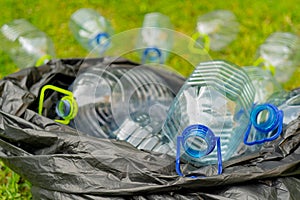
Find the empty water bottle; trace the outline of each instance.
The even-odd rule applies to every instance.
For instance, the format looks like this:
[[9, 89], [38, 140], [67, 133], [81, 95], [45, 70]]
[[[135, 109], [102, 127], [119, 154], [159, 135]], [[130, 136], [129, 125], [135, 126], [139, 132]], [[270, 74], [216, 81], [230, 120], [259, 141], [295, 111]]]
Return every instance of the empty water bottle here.
[[168, 16], [164, 15], [160, 13], [149, 13], [144, 16], [143, 26], [139, 35], [136, 47], [138, 49], [142, 49], [142, 63], [150, 62], [157, 63], [164, 63], [166, 60], [172, 47], [173, 40], [173, 36], [171, 31], [167, 31], [167, 29], [172, 29], [173, 27]]
[[[272, 104], [269, 99], [273, 94], [277, 93], [281, 93], [283, 90], [279, 83], [275, 79], [270, 72], [257, 67], [242, 67], [247, 73], [253, 84], [255, 88], [255, 96], [254, 105], [252, 110], [250, 119], [249, 128], [246, 132], [244, 140], [245, 144], [252, 146], [247, 148], [252, 151], [260, 149], [261, 147], [259, 144], [276, 139], [281, 132], [282, 128], [282, 111], [276, 107], [277, 104]], [[254, 128], [250, 129], [253, 124]]]
[[[71, 121], [70, 125], [78, 130], [93, 136], [103, 138], [114, 138], [127, 141], [139, 149], [152, 150], [154, 148], [162, 150], [166, 152], [170, 150], [160, 145], [162, 138], [157, 134], [160, 130], [163, 122], [166, 117], [166, 113], [175, 95], [176, 91], [172, 91], [176, 85], [175, 81], [165, 82], [161, 75], [167, 76], [171, 74], [165, 70], [141, 66], [131, 69], [123, 67], [110, 67], [106, 69], [97, 67], [93, 67], [79, 74], [69, 89], [73, 93], [65, 92], [60, 92], [67, 95], [59, 101], [56, 106], [57, 115], [67, 122]], [[42, 114], [43, 95], [46, 89], [50, 89], [54, 86], [46, 86], [42, 92], [40, 102], [40, 114]], [[183, 79], [179, 78], [177, 81]], [[54, 88], [54, 90], [61, 91]]]
[[288, 81], [292, 75], [295, 69], [300, 63], [300, 40], [298, 36], [292, 33], [286, 32], [277, 32], [270, 35], [263, 44], [259, 47], [257, 52], [258, 56], [262, 61], [261, 66], [271, 71], [275, 77], [276, 80], [281, 83]]
[[182, 175], [180, 168], [180, 158], [197, 166], [212, 164], [218, 163], [218, 173], [222, 172], [222, 161], [230, 159], [234, 154], [239, 146], [243, 141], [244, 134], [247, 129], [255, 93], [254, 88], [247, 74], [240, 68], [233, 64], [223, 61], [212, 61], [199, 64], [178, 93], [169, 110], [168, 116], [162, 129], [162, 135], [166, 137], [170, 142], [170, 146], [177, 146], [176, 152], [172, 152], [176, 157], [176, 169], [179, 175]]
[[193, 38], [204, 47], [208, 50], [209, 49], [216, 51], [222, 50], [225, 47], [230, 43], [236, 38], [239, 31], [239, 24], [237, 20], [235, 15], [231, 12], [226, 10], [219, 10], [211, 12], [206, 14], [199, 17], [197, 21], [196, 33]]
[[109, 37], [113, 34], [113, 30], [110, 23], [106, 19], [93, 9], [82, 8], [73, 13], [70, 20], [70, 28], [77, 41], [86, 49], [89, 51], [95, 50], [94, 51], [101, 55], [106, 51], [110, 44]]
[[39, 30], [25, 19], [17, 19], [13, 21], [3, 25], [1, 28], [1, 32], [0, 36], [1, 46], [0, 48], [9, 54], [10, 56], [19, 68], [23, 68], [35, 66], [39, 66], [47, 62], [47, 61], [55, 56], [53, 43], [49, 37], [43, 32]]
[[254, 102], [257, 103], [265, 103], [267, 100], [272, 94], [280, 91], [283, 90], [281, 86], [275, 79], [270, 72], [257, 67], [250, 66], [244, 67], [243, 68], [247, 73], [252, 82], [252, 84], [255, 88], [255, 98]]

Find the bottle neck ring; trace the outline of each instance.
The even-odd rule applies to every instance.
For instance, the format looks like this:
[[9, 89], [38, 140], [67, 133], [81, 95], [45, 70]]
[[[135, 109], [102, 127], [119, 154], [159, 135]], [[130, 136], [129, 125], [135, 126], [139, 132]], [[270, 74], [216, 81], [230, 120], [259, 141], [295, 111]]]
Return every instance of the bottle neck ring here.
[[214, 149], [216, 144], [216, 138], [214, 134], [211, 129], [210, 129], [206, 126], [199, 124], [195, 125], [191, 125], [189, 126], [183, 131], [182, 136], [183, 137], [182, 144], [185, 151], [188, 155], [194, 158], [199, 158], [206, 155], [210, 154]]
[[[251, 114], [250, 119], [251, 117], [251, 121], [256, 130], [257, 130], [263, 133], [268, 133], [271, 131], [275, 130], [278, 126], [280, 122], [278, 115], [278, 109], [274, 105], [267, 103], [265, 104], [263, 104], [255, 106], [252, 111]], [[259, 122], [258, 119], [263, 117], [265, 117], [261, 115], [266, 115], [266, 120], [262, 122]]]

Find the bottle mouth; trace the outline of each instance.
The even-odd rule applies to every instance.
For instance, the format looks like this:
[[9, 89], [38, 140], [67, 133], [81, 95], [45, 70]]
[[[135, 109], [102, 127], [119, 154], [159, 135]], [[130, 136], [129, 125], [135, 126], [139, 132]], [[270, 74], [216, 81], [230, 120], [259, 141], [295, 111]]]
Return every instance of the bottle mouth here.
[[109, 47], [111, 40], [110, 42], [110, 37], [108, 33], [104, 32], [100, 33], [98, 33], [94, 38], [90, 39], [89, 44], [90, 47], [94, 48], [96, 46], [100, 47], [101, 51], [100, 53], [102, 53]]
[[161, 50], [155, 47], [149, 47], [145, 49], [143, 53], [142, 59], [142, 63], [145, 63], [147, 59], [148, 60], [151, 62], [156, 62], [162, 64], [163, 62], [162, 58], [162, 54]]
[[[262, 104], [254, 107], [251, 113], [251, 114], [250, 118], [253, 125], [257, 130], [263, 133], [269, 133], [269, 132], [274, 130], [278, 127], [279, 123], [278, 108], [271, 104]], [[264, 121], [259, 121], [260, 118], [262, 118], [264, 117], [267, 119]]]
[[[184, 176], [180, 168], [180, 155], [181, 143], [182, 145], [184, 150], [187, 155], [191, 157], [196, 159], [200, 158], [209, 154], [214, 150], [215, 146], [217, 146], [218, 170], [218, 174], [221, 174], [223, 169], [222, 162], [221, 146], [220, 137], [215, 137], [215, 136], [212, 130], [207, 127], [207, 126], [199, 124], [195, 124], [189, 126], [185, 128], [182, 134], [182, 135], [177, 136], [176, 158], [176, 162], [175, 166], [177, 174], [180, 176]], [[195, 176], [191, 176], [192, 178]]]
[[62, 118], [66, 120], [70, 120], [74, 118], [76, 116], [78, 109], [77, 103], [76, 103], [75, 99], [69, 96], [66, 96], [57, 102], [55, 110], [57, 115]]
[[[272, 104], [271, 104], [265, 103], [267, 104], [263, 104], [255, 106], [252, 110], [250, 117], [250, 121], [247, 129], [244, 136], [244, 144], [249, 145], [250, 145], [263, 144], [261, 143], [272, 141], [278, 138], [282, 131], [284, 114], [282, 110], [278, 110], [277, 107]], [[252, 125], [259, 132], [257, 133], [262, 133], [266, 135], [260, 139], [248, 142], [248, 138], [251, 131], [251, 129]], [[265, 117], [262, 115], [265, 115], [266, 120], [262, 121], [259, 119]], [[272, 133], [270, 137], [269, 135], [270, 131]]]
[[182, 135], [183, 139], [182, 144], [185, 151], [188, 155], [194, 158], [199, 158], [209, 154], [214, 150], [216, 143], [216, 138], [213, 132], [207, 127], [203, 125], [199, 124], [195, 125], [191, 125], [186, 128], [183, 132]]

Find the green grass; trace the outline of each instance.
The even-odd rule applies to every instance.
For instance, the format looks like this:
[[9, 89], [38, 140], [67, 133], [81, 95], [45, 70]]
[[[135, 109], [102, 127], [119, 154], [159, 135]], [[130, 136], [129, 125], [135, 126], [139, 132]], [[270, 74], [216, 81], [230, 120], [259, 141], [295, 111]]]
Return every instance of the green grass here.
[[[298, 0], [288, 0], [282, 1], [268, 0], [263, 1], [243, 0], [222, 1], [224, 0], [179, 1], [127, 0], [128, 1], [84, 0], [75, 2], [58, 0], [46, 1], [31, 0], [19, 1], [15, 1], [1, 0], [0, 5], [1, 11], [0, 26], [5, 23], [17, 18], [25, 18], [40, 29], [48, 34], [53, 40], [56, 50], [57, 58], [84, 57], [88, 54], [75, 40], [69, 30], [68, 23], [70, 15], [76, 10], [83, 7], [93, 8], [110, 20], [114, 28], [116, 33], [141, 26], [144, 14], [155, 11], [168, 15], [173, 23], [176, 30], [183, 33], [190, 35], [195, 31], [195, 24], [198, 16], [217, 9], [227, 9], [232, 11], [238, 18], [241, 25], [238, 38], [232, 43], [223, 52], [211, 52], [211, 58], [225, 59], [235, 63], [241, 66], [251, 65], [254, 60], [256, 48], [273, 32], [278, 31], [290, 31], [300, 35], [300, 10], [296, 9], [298, 4]], [[29, 185], [24, 180], [1, 164], [0, 181], [1, 188], [0, 191], [2, 199], [6, 199], [31, 198], [28, 189]], [[0, 52], [0, 77], [14, 72], [18, 69], [4, 52]], [[287, 89], [291, 89], [300, 86], [300, 68], [298, 68], [289, 82], [283, 85]], [[179, 68], [185, 63], [179, 62], [173, 62], [175, 68]]]
[[31, 198], [30, 187], [30, 183], [21, 178], [19, 175], [9, 169], [8, 167], [4, 166], [3, 162], [0, 161], [0, 178], [1, 176], [0, 183], [0, 200], [16, 200], [29, 199]]

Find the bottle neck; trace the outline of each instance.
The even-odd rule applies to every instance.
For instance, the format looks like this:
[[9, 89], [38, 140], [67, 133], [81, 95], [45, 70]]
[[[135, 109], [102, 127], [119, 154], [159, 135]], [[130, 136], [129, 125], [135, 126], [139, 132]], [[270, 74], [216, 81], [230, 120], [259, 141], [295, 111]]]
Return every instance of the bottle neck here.
[[202, 157], [211, 153], [215, 147], [216, 143], [216, 138], [214, 134], [211, 129], [210, 129], [206, 126], [199, 124], [195, 124], [197, 125], [191, 125], [189, 126], [183, 131], [182, 136], [183, 137], [182, 142], [183, 147], [186, 153], [190, 156], [194, 158], [198, 158]]
[[64, 96], [56, 105], [56, 111], [57, 115], [65, 120], [70, 120], [74, 118], [77, 114], [78, 110], [78, 107], [76, 102], [74, 98], [69, 96]]
[[272, 104], [266, 103], [267, 104], [263, 104], [255, 106], [252, 111], [251, 114], [250, 119], [251, 117], [251, 121], [256, 130], [257, 130], [263, 133], [268, 133], [271, 131], [275, 130], [278, 126], [280, 122], [278, 115], [278, 111], [277, 107]]
[[149, 47], [145, 49], [142, 56], [142, 63], [146, 63], [147, 59], [148, 60], [153, 63], [154, 62], [162, 64], [163, 62], [162, 54], [161, 50], [155, 47]]

